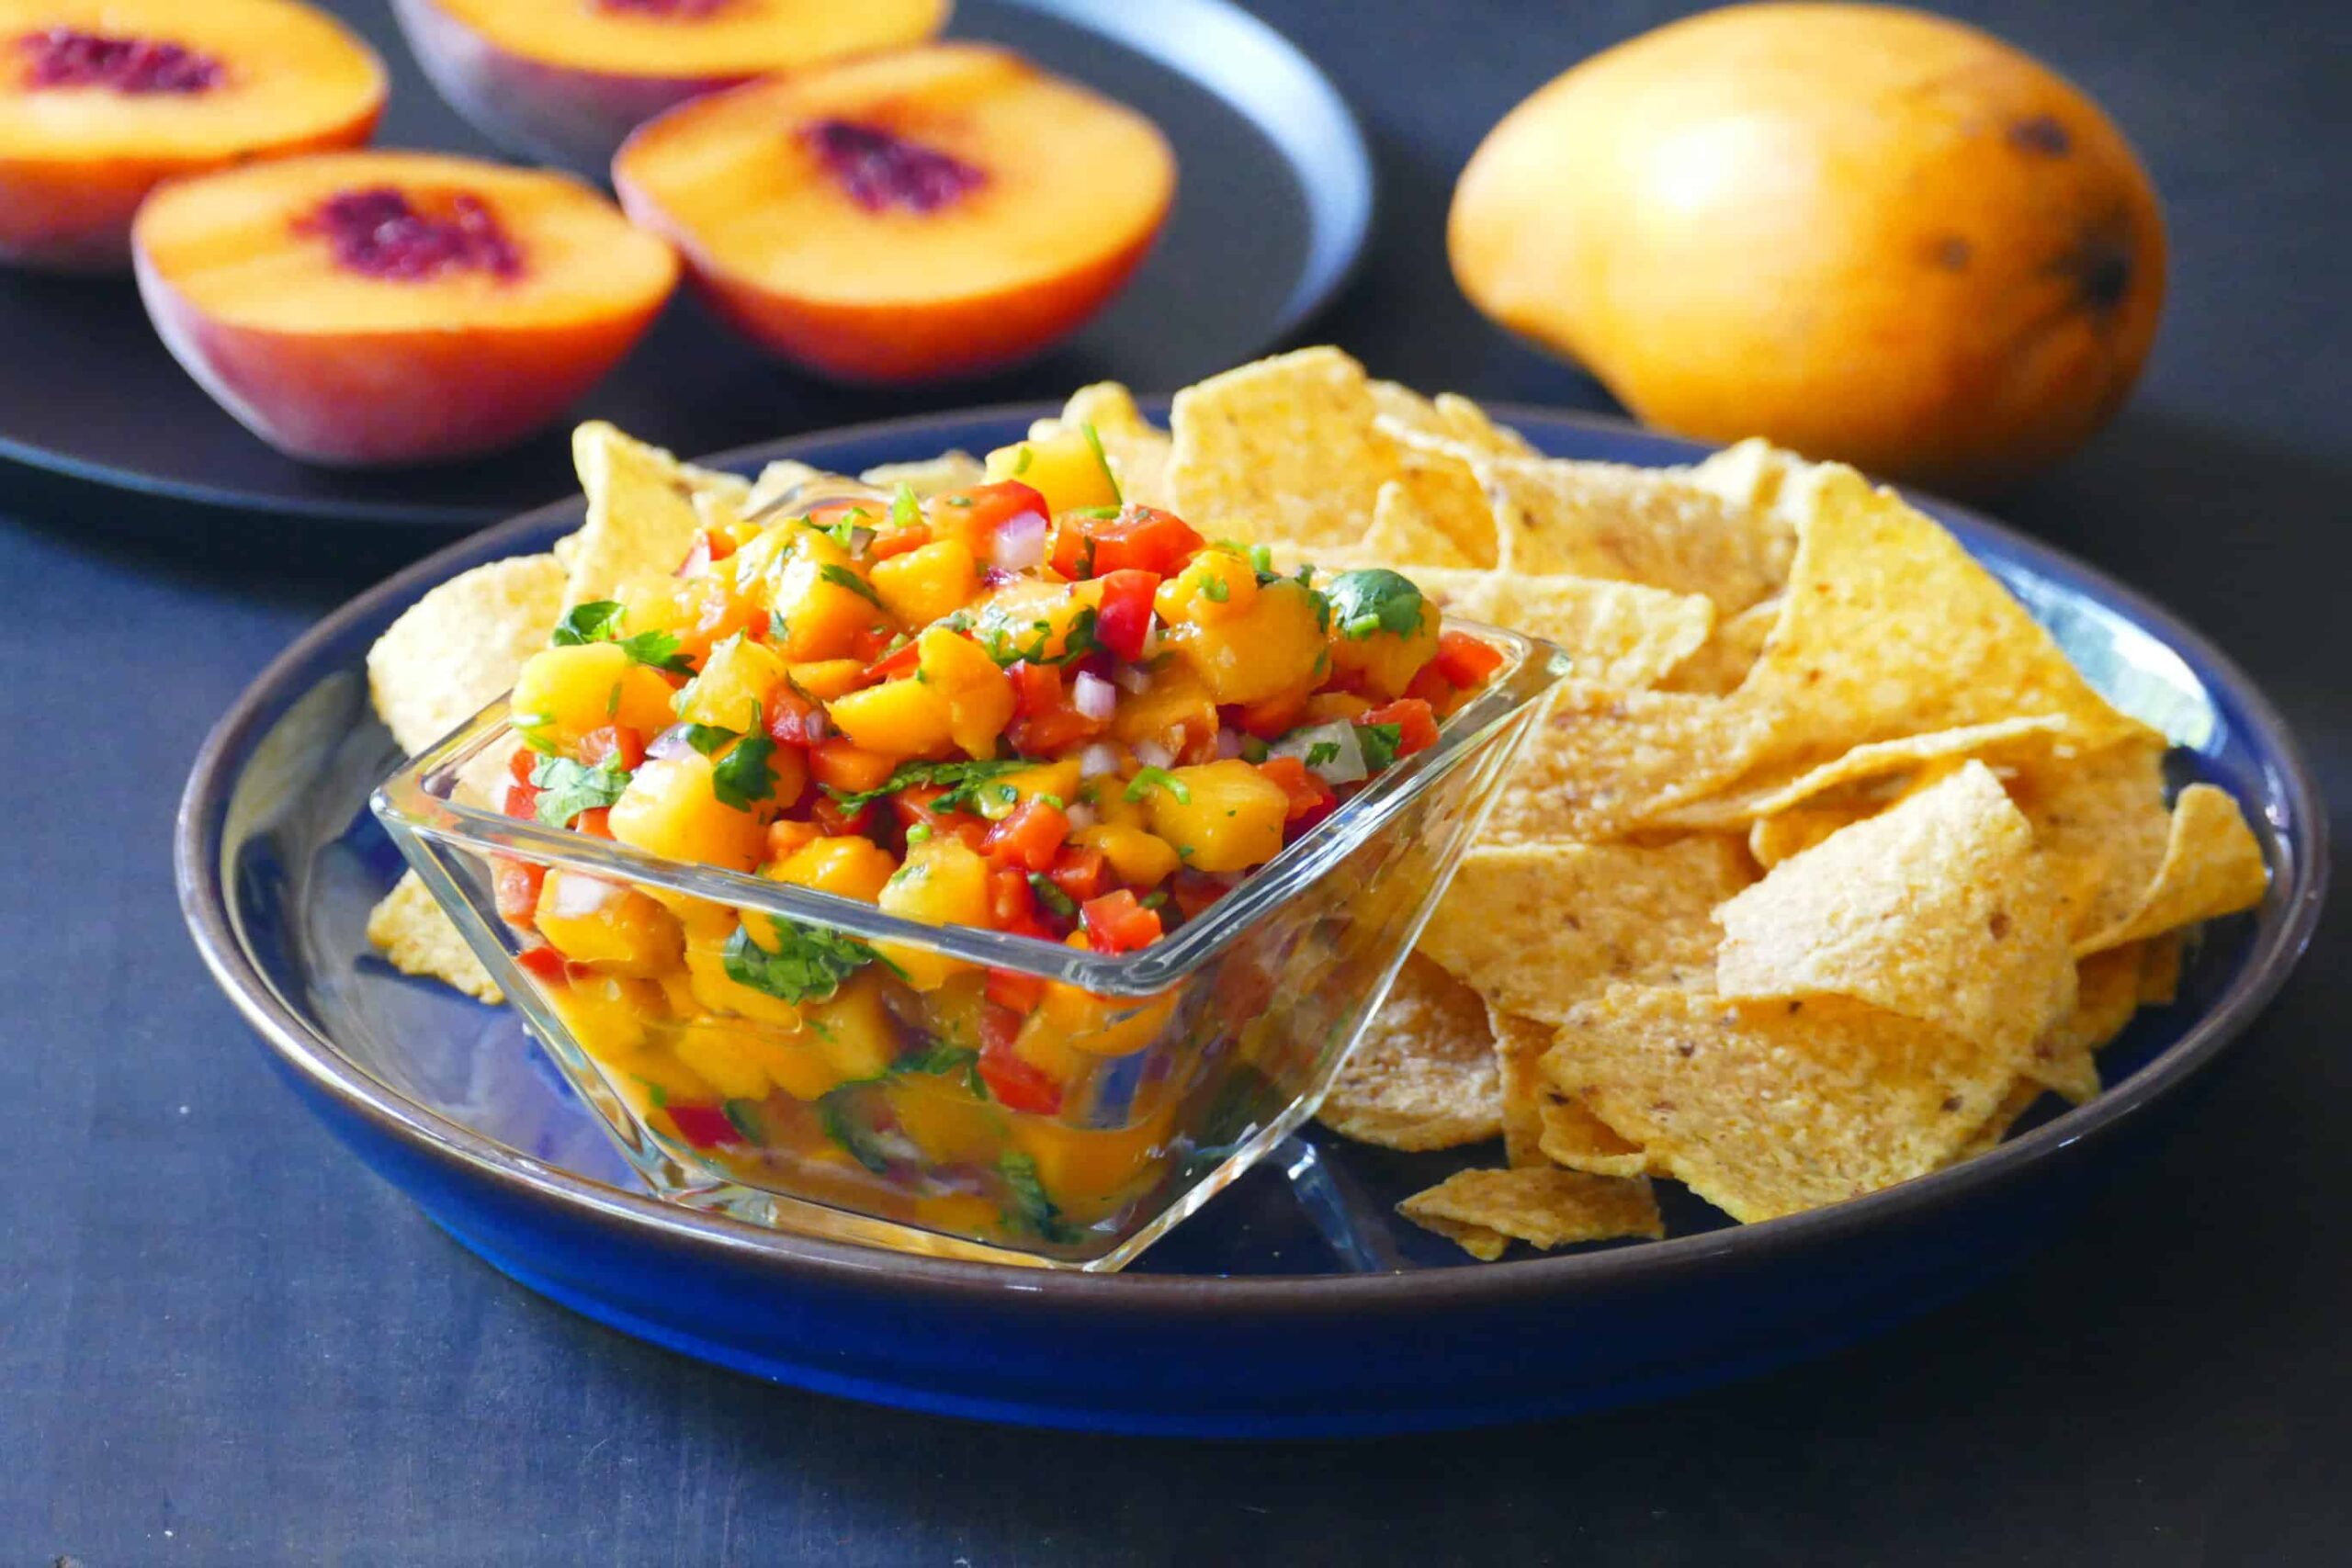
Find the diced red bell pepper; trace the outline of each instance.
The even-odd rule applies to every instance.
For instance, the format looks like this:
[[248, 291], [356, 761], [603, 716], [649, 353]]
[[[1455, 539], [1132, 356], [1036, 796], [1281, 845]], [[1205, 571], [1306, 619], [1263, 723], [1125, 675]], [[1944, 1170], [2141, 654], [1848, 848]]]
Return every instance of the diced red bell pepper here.
[[585, 835], [609, 840], [614, 837], [609, 825], [609, 807], [592, 807], [580, 811], [570, 823], [573, 829]]
[[1226, 720], [1245, 733], [1264, 740], [1275, 740], [1296, 727], [1304, 716], [1310, 693], [1302, 690], [1283, 694], [1250, 704], [1227, 706], [1220, 711]]
[[919, 645], [910, 639], [902, 647], [876, 660], [866, 667], [860, 676], [862, 683], [869, 685], [878, 683], [886, 680], [913, 673], [919, 662]]
[[982, 845], [986, 852], [1003, 865], [1020, 868], [1023, 872], [1049, 872], [1070, 829], [1068, 814], [1046, 800], [1033, 797], [1024, 801], [989, 830]]
[[662, 1112], [668, 1115], [682, 1140], [698, 1150], [739, 1144], [743, 1141], [741, 1133], [719, 1107], [685, 1104], [671, 1104], [662, 1108]]
[[779, 745], [805, 748], [810, 744], [806, 732], [806, 721], [815, 710], [815, 705], [787, 686], [778, 686], [769, 696], [769, 709], [765, 715], [767, 731], [771, 739]]
[[535, 911], [547, 868], [535, 863], [502, 856], [495, 858], [493, 884], [497, 911], [509, 925], [527, 931], [535, 928]]
[[1402, 698], [1367, 712], [1359, 722], [1365, 725], [1395, 725], [1400, 732], [1396, 754], [1400, 758], [1417, 753], [1435, 744], [1440, 735], [1431, 705], [1419, 698]]
[[885, 530], [876, 536], [868, 552], [872, 559], [876, 562], [915, 550], [932, 542], [932, 531], [926, 524], [918, 524]]
[[1059, 1112], [1064, 1089], [1053, 1076], [1019, 1055], [1013, 1048], [1023, 1022], [1022, 1015], [1009, 1007], [991, 1001], [983, 1004], [980, 1027], [981, 1047], [978, 1061], [979, 1075], [993, 1097], [1011, 1111], [1046, 1115]]
[[1125, 569], [1102, 575], [1102, 591], [1093, 634], [1102, 648], [1120, 659], [1133, 662], [1143, 657], [1152, 626], [1153, 598], [1162, 579], [1159, 573], [1145, 570]]
[[572, 965], [552, 946], [542, 944], [524, 949], [515, 955], [516, 965], [543, 983], [567, 983], [572, 976]]
[[872, 801], [863, 802], [853, 809], [845, 809], [831, 796], [820, 793], [809, 808], [809, 820], [828, 836], [842, 837], [861, 835], [869, 831], [875, 824], [876, 814]]
[[1142, 908], [1132, 891], [1123, 887], [1083, 903], [1080, 913], [1081, 922], [1094, 951], [1108, 955], [1132, 951], [1151, 944], [1164, 933], [1158, 911]]
[[1227, 891], [1224, 885], [1207, 874], [1186, 868], [1179, 871], [1168, 885], [1172, 902], [1185, 919], [1196, 919]]
[[949, 792], [938, 786], [916, 786], [899, 791], [887, 797], [902, 828], [928, 827], [933, 834], [956, 838], [974, 849], [980, 848], [989, 831], [989, 823], [957, 806], [943, 811], [933, 809], [933, 803]]
[[1171, 513], [1140, 505], [1126, 507], [1114, 518], [1066, 518], [1057, 530], [1051, 563], [1067, 577], [1103, 577], [1119, 570], [1140, 570], [1164, 576], [1174, 574], [1205, 543], [1200, 535]]
[[1334, 803], [1336, 795], [1330, 785], [1313, 773], [1295, 756], [1275, 756], [1260, 764], [1261, 773], [1283, 790], [1288, 799], [1285, 821], [1295, 821]]
[[892, 651], [890, 645], [898, 634], [889, 627], [877, 624], [863, 628], [850, 638], [849, 656], [869, 662], [878, 661]]
[[990, 926], [998, 931], [1021, 931], [1027, 935], [1044, 931], [1034, 890], [1028, 883], [1026, 874], [1013, 867], [1001, 867], [990, 873], [989, 882]]
[[643, 762], [645, 755], [644, 739], [634, 727], [615, 724], [587, 732], [580, 741], [581, 759], [593, 767], [616, 758], [621, 768], [632, 771]]
[[1403, 694], [1430, 703], [1433, 710], [1447, 711], [1461, 693], [1444, 675], [1435, 660], [1414, 673]]
[[1108, 862], [1102, 851], [1090, 847], [1066, 846], [1057, 852], [1053, 866], [1046, 874], [1057, 887], [1075, 902], [1081, 904], [1100, 895], [1108, 885]]
[[[947, 514], [938, 509], [946, 506], [960, 513], [959, 531], [966, 533], [977, 554], [984, 554], [999, 525], [1023, 514], [1033, 514], [1041, 521], [1050, 521], [1051, 512], [1043, 494], [1031, 486], [1016, 481], [1007, 480], [980, 485], [929, 503], [933, 516], [945, 528]], [[969, 503], [964, 506], [954, 505], [958, 499]]]
[[531, 818], [536, 817], [537, 799], [540, 792], [530, 784], [510, 784], [504, 789], [501, 802], [501, 810], [510, 817]]
[[681, 577], [699, 576], [707, 572], [714, 562], [727, 558], [736, 552], [737, 545], [732, 536], [709, 529], [698, 531], [694, 543], [673, 575]]
[[1046, 982], [1038, 976], [1017, 971], [991, 967], [987, 973], [984, 996], [989, 1003], [1023, 1016], [1035, 1010], [1042, 1000]]
[[1505, 661], [1503, 653], [1469, 633], [1458, 630], [1447, 630], [1441, 633], [1438, 649], [1432, 663], [1451, 684], [1461, 689], [1472, 689], [1481, 684]]

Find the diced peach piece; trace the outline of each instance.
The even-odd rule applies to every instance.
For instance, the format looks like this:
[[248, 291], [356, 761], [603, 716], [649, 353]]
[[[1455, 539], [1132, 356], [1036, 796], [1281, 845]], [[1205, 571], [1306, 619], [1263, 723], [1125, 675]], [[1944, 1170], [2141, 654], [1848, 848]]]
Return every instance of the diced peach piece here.
[[[205, 389], [265, 441], [300, 460], [343, 466], [383, 465], [469, 455], [509, 445], [555, 420], [628, 353], [673, 290], [678, 264], [664, 243], [632, 227], [603, 197], [569, 176], [424, 152], [345, 152], [279, 161], [172, 184], [142, 208], [133, 232], [140, 292], [166, 345]], [[396, 204], [413, 214], [390, 231], [371, 223], [373, 208]]]
[[771, 73], [799, 70], [839, 58], [919, 42], [937, 33], [950, 9], [946, 0], [395, 0], [395, 13], [416, 57], [435, 87], [468, 120], [502, 146], [601, 176], [630, 130], [682, 102]]
[[877, 55], [752, 85], [687, 104], [639, 129], [614, 161], [613, 181], [630, 216], [677, 243], [700, 289], [721, 316], [767, 350], [839, 380], [888, 383], [974, 372], [1026, 357], [1084, 322], [1124, 285], [1160, 230], [1175, 189], [1175, 159], [1157, 129], [1139, 114], [992, 46], [955, 41]]
[[387, 95], [384, 69], [368, 47], [335, 19], [286, 0], [0, 0], [0, 261], [56, 270], [102, 273], [128, 268], [132, 217], [148, 192], [166, 179], [252, 161], [364, 144], [373, 132]]

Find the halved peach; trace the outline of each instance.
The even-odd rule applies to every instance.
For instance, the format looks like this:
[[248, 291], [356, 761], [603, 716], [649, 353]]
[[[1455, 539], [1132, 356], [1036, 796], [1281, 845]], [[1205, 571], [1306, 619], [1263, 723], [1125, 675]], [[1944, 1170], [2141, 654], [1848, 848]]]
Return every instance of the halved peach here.
[[796, 70], [865, 51], [906, 46], [933, 36], [946, 21], [950, 0], [395, 0], [395, 11], [414, 54], [438, 90], [469, 121], [503, 146], [602, 177], [620, 142], [636, 126], [687, 99], [774, 73]]
[[301, 460], [341, 466], [379, 465], [469, 455], [508, 445], [551, 422], [611, 368], [648, 328], [676, 284], [677, 261], [666, 243], [629, 224], [606, 198], [571, 176], [436, 154], [384, 152], [317, 154], [204, 175], [161, 187], [139, 212], [132, 239], [141, 298], [173, 355], [232, 413], [270, 445]]
[[372, 133], [386, 97], [386, 76], [377, 57], [338, 21], [286, 0], [0, 0], [0, 261], [65, 271], [118, 271], [130, 265], [129, 232], [139, 202], [162, 180], [206, 169], [302, 152], [363, 144]]
[[826, 375], [853, 381], [898, 382], [985, 369], [1026, 356], [1083, 322], [1122, 287], [1158, 234], [1173, 196], [1176, 162], [1165, 140], [1145, 117], [989, 45], [944, 43], [842, 63], [695, 100], [639, 129], [615, 160], [613, 182], [630, 217], [677, 243], [698, 287], [721, 315], [765, 349]]

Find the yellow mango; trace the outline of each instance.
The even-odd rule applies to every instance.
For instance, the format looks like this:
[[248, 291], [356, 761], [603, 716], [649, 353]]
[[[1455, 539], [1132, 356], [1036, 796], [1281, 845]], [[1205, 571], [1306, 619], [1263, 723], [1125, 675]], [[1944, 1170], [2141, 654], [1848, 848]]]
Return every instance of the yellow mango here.
[[817, 838], [766, 869], [764, 874], [775, 880], [873, 903], [898, 867], [898, 862], [888, 851], [861, 835]]
[[1175, 993], [1143, 998], [1102, 997], [1059, 981], [1048, 981], [1038, 1009], [1030, 1021], [1054, 1034], [1065, 1049], [1091, 1057], [1128, 1055], [1151, 1044], [1174, 1011]]
[[1193, 739], [1213, 736], [1218, 727], [1217, 702], [1202, 678], [1190, 666], [1172, 660], [1155, 672], [1149, 685], [1143, 693], [1123, 694], [1111, 722], [1111, 737], [1131, 747], [1150, 740], [1178, 751]]
[[926, 1159], [938, 1164], [993, 1165], [1004, 1147], [1004, 1118], [992, 1106], [973, 1097], [960, 1077], [912, 1072], [893, 1079], [884, 1092], [900, 1131], [922, 1151]]
[[764, 824], [759, 813], [734, 808], [718, 798], [712, 783], [713, 761], [689, 750], [674, 757], [650, 760], [640, 765], [609, 815], [609, 826], [616, 840], [665, 858], [700, 863], [747, 872], [757, 864], [764, 848]]
[[827, 709], [831, 724], [857, 748], [903, 760], [944, 753], [953, 742], [955, 716], [944, 690], [910, 677], [887, 681], [831, 700]]
[[616, 643], [590, 643], [546, 649], [532, 656], [518, 672], [510, 699], [510, 716], [516, 728], [560, 749], [568, 749], [586, 734], [615, 724], [628, 725], [649, 738], [673, 722], [671, 683], [650, 667], [636, 662]]
[[1165, 1155], [1172, 1113], [1172, 1105], [1125, 1129], [1087, 1129], [1035, 1117], [1015, 1119], [1012, 1129], [1014, 1142], [1035, 1162], [1041, 1186], [1069, 1219], [1083, 1224], [1114, 1211], [1151, 1176]]
[[785, 660], [770, 649], [739, 635], [729, 638], [714, 648], [696, 676], [676, 695], [675, 709], [681, 720], [748, 733], [774, 710], [773, 694], [787, 677]]
[[1351, 692], [1322, 692], [1310, 697], [1303, 708], [1299, 723], [1303, 725], [1323, 724], [1336, 720], [1355, 724], [1374, 705], [1368, 698]]
[[1014, 479], [1040, 491], [1055, 515], [1069, 510], [1120, 504], [1120, 496], [1102, 460], [1080, 428], [1066, 428], [989, 452], [985, 461], [987, 479], [993, 482]]
[[[888, 913], [931, 924], [986, 926], [989, 920], [989, 864], [980, 855], [955, 838], [941, 836], [910, 847], [906, 862], [883, 888], [876, 902]], [[905, 971], [910, 984], [926, 992], [939, 987], [966, 967], [932, 953], [890, 943], [876, 946]]]
[[1131, 887], [1148, 888], [1172, 875], [1182, 863], [1174, 848], [1164, 840], [1134, 825], [1098, 823], [1071, 836], [1076, 845], [1101, 850], [1118, 881]]
[[1250, 612], [1258, 593], [1255, 568], [1246, 558], [1212, 547], [1200, 552], [1179, 574], [1162, 582], [1154, 596], [1154, 609], [1164, 624], [1189, 620], [1204, 624], [1237, 619]]
[[605, 976], [579, 976], [568, 984], [544, 987], [543, 997], [576, 1043], [589, 1055], [600, 1061], [628, 1059], [647, 1050], [650, 1021], [663, 1016], [664, 999], [660, 987], [649, 981]]
[[960, 539], [941, 539], [875, 564], [871, 571], [871, 583], [885, 607], [904, 625], [922, 627], [954, 613], [972, 597], [979, 581], [977, 563], [970, 547]]
[[657, 1102], [706, 1103], [723, 1098], [716, 1086], [666, 1048], [604, 1063], [607, 1077], [641, 1114], [656, 1107]]
[[1080, 761], [1075, 758], [1010, 771], [992, 779], [973, 794], [978, 814], [992, 821], [1002, 819], [1026, 801], [1046, 795], [1065, 807], [1080, 798]]
[[1098, 609], [1102, 589], [1095, 580], [1060, 585], [1023, 577], [1000, 588], [978, 604], [974, 614], [974, 637], [993, 660], [1009, 665], [1016, 656], [1058, 660], [1068, 652], [1070, 630], [1090, 612]]
[[774, 640], [787, 660], [797, 662], [847, 658], [858, 633], [880, 621], [883, 614], [857, 561], [824, 534], [794, 522], [772, 528], [736, 554], [738, 592], [774, 613], [783, 628]]
[[720, 1024], [684, 1026], [672, 1044], [678, 1059], [712, 1084], [723, 1099], [760, 1100], [769, 1094], [772, 1085], [741, 1028]]
[[584, 874], [550, 867], [543, 880], [533, 919], [540, 934], [566, 958], [618, 976], [650, 977], [675, 964], [683, 943], [678, 923], [669, 912], [643, 892]]
[[912, 1224], [944, 1234], [969, 1235], [989, 1234], [1000, 1227], [1001, 1216], [998, 1204], [981, 1194], [947, 1192], [916, 1197], [912, 1206]]
[[1277, 695], [1311, 678], [1327, 655], [1324, 628], [1308, 589], [1286, 578], [1262, 586], [1243, 615], [1210, 623], [1185, 621], [1167, 625], [1163, 634], [1180, 659], [1200, 675], [1217, 705], [1253, 703]]
[[1385, 630], [1352, 637], [1335, 623], [1329, 634], [1330, 668], [1337, 673], [1359, 675], [1362, 685], [1385, 701], [1401, 696], [1416, 674], [1437, 654], [1441, 617], [1434, 607], [1425, 607], [1419, 627], [1409, 636], [1401, 637]]
[[899, 1040], [897, 1023], [889, 1010], [879, 970], [869, 966], [843, 981], [831, 998], [806, 1005], [803, 1015], [820, 1050], [850, 1079], [867, 1079], [884, 1075], [898, 1054]]
[[864, 678], [865, 661], [853, 658], [843, 658], [788, 663], [787, 670], [789, 680], [804, 695], [820, 702], [827, 702], [858, 687]]
[[1250, 763], [1235, 759], [1172, 770], [1169, 781], [1150, 790], [1146, 800], [1153, 832], [1175, 846], [1186, 865], [1205, 872], [1242, 872], [1279, 853], [1289, 805], [1285, 792]]
[[917, 637], [919, 681], [941, 694], [948, 705], [950, 733], [955, 745], [968, 755], [984, 760], [994, 756], [999, 737], [1012, 716], [1017, 701], [1012, 679], [972, 639], [944, 627], [932, 626]]

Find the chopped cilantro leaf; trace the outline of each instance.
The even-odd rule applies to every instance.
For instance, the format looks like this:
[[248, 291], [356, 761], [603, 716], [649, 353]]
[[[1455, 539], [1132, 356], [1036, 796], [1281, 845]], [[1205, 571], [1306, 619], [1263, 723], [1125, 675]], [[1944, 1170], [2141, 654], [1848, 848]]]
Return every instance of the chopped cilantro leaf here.
[[888, 1154], [883, 1150], [874, 1130], [843, 1101], [838, 1089], [823, 1096], [819, 1101], [820, 1123], [827, 1136], [849, 1153], [862, 1166], [875, 1174], [886, 1174], [891, 1166]]
[[730, 1098], [723, 1102], [722, 1111], [728, 1120], [746, 1141], [756, 1145], [767, 1142], [759, 1115], [758, 1101], [743, 1098]]
[[880, 602], [874, 589], [852, 569], [840, 563], [825, 563], [820, 569], [820, 575], [825, 581], [850, 591], [879, 607]]
[[1123, 491], [1108, 458], [1095, 425], [1090, 422], [1081, 423], [1080, 430], [1115, 501], [1125, 503]]
[[1367, 771], [1375, 773], [1391, 764], [1396, 759], [1401, 740], [1401, 727], [1396, 723], [1357, 725], [1355, 730]]
[[854, 938], [820, 928], [806, 927], [783, 917], [769, 918], [779, 945], [774, 953], [755, 942], [741, 925], [729, 936], [722, 951], [722, 967], [728, 978], [788, 1002], [830, 997], [845, 978], [879, 957], [869, 945]]
[[1363, 569], [1346, 572], [1334, 579], [1327, 593], [1334, 617], [1346, 637], [1355, 640], [1384, 631], [1398, 637], [1410, 637], [1420, 629], [1426, 615], [1425, 602], [1419, 589], [1406, 577], [1384, 569]]
[[678, 653], [680, 639], [675, 635], [654, 630], [622, 638], [619, 634], [627, 608], [620, 603], [607, 600], [586, 602], [570, 610], [550, 636], [553, 646], [578, 646], [599, 642], [616, 642], [634, 661], [684, 675], [694, 673], [692, 663]]
[[973, 1049], [934, 1040], [925, 1048], [899, 1059], [890, 1069], [893, 1074], [918, 1073], [947, 1077], [961, 1077], [967, 1089], [977, 1098], [983, 1100], [990, 1098], [978, 1067], [978, 1053]]
[[712, 793], [723, 804], [738, 810], [749, 810], [753, 803], [774, 798], [775, 777], [768, 763], [775, 744], [760, 726], [759, 710], [755, 704], [753, 728], [732, 746], [712, 769]]
[[942, 787], [947, 792], [931, 802], [930, 809], [935, 812], [951, 810], [969, 802], [978, 787], [1002, 774], [1032, 765], [1019, 759], [1006, 760], [901, 763], [881, 784], [868, 791], [845, 793], [826, 786], [827, 792], [843, 811], [853, 811], [870, 802], [911, 787]]
[[1305, 760], [1308, 767], [1317, 767], [1336, 761], [1340, 753], [1340, 747], [1335, 741], [1315, 742], [1310, 748]]
[[1262, 576], [1273, 576], [1272, 547], [1262, 544], [1250, 546], [1248, 551], [1248, 558], [1255, 572]]
[[1091, 520], [1111, 520], [1118, 518], [1124, 510], [1121, 506], [1110, 505], [1070, 509], [1066, 514]]
[[741, 733], [722, 727], [694, 722], [685, 727], [684, 737], [688, 744], [699, 754], [708, 757], [731, 741], [741, 739]]
[[912, 526], [921, 521], [921, 503], [911, 484], [901, 480], [897, 486], [892, 499], [890, 515], [893, 525], [901, 528]]
[[1079, 1239], [1079, 1232], [1066, 1221], [1045, 1190], [1032, 1156], [1017, 1151], [1003, 1154], [997, 1168], [1007, 1190], [1008, 1201], [1002, 1214], [1009, 1226], [1032, 1233], [1049, 1243], [1069, 1244]]
[[790, 633], [788, 620], [780, 611], [771, 610], [768, 624], [768, 640], [773, 643], [783, 644], [788, 642]]
[[610, 807], [617, 801], [632, 777], [630, 771], [619, 765], [614, 755], [593, 766], [560, 757], [544, 757], [533, 766], [532, 784], [540, 791], [535, 813], [542, 823], [558, 828], [568, 826], [582, 811]]
[[1166, 789], [1179, 803], [1190, 805], [1192, 797], [1189, 786], [1164, 769], [1147, 765], [1138, 771], [1125, 789], [1123, 798], [1129, 803], [1142, 802], [1153, 788]]
[[1027, 875], [1028, 884], [1041, 904], [1055, 914], [1066, 919], [1076, 918], [1080, 912], [1078, 903], [1045, 874], [1032, 873]]

